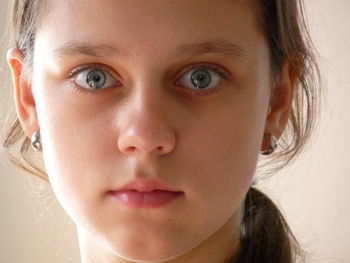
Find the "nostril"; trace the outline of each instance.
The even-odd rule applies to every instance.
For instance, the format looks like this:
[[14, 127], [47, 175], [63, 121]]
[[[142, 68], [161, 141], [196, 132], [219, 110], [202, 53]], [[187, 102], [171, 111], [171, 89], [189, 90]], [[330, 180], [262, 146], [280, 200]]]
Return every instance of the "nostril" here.
[[158, 151], [162, 152], [163, 150], [163, 146], [159, 146], [157, 147]]
[[[133, 153], [137, 151], [137, 147], [133, 146], [128, 147], [126, 150], [128, 153]], [[160, 153], [162, 153], [164, 151], [165, 147], [163, 146], [159, 146], [155, 148], [156, 151]]]
[[136, 149], [136, 147], [130, 146], [132, 147], [128, 147], [127, 150], [129, 152], [134, 152]]

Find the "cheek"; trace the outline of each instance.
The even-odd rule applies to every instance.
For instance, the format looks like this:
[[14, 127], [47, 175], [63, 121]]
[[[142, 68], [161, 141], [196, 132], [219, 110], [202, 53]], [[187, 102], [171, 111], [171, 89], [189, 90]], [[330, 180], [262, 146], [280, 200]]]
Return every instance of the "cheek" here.
[[[108, 148], [106, 141], [111, 141], [103, 125], [104, 112], [102, 108], [84, 107], [76, 107], [80, 104], [72, 100], [72, 93], [59, 87], [55, 91], [52, 87], [56, 86], [48, 81], [40, 83], [46, 83], [45, 87], [37, 86], [37, 109], [43, 145], [43, 155], [46, 168], [52, 187], [56, 194], [62, 205], [71, 216], [75, 213], [75, 209], [82, 206], [80, 204], [91, 204], [97, 201], [101, 196], [106, 187], [111, 185], [109, 179], [113, 173], [113, 167], [107, 166], [113, 162], [114, 155], [111, 150], [111, 142]], [[117, 162], [112, 164], [116, 166]]]
[[[254, 116], [254, 114], [237, 114], [233, 112], [227, 113], [220, 119], [216, 118], [209, 126], [205, 127], [192, 125], [192, 130], [188, 130], [188, 133], [183, 141], [179, 142], [182, 150], [178, 169], [182, 170], [176, 172], [191, 173], [186, 180], [191, 182], [191, 186], [194, 191], [194, 199], [206, 199], [202, 203], [207, 205], [207, 209], [223, 207], [226, 205], [231, 206], [231, 212], [233, 207], [238, 207], [251, 182], [255, 171], [263, 130], [263, 119], [258, 120], [249, 116]], [[242, 107], [242, 111], [247, 108]]]
[[262, 105], [259, 98], [251, 99], [241, 97], [240, 101], [231, 98], [230, 103], [224, 104], [217, 111], [212, 111], [213, 115], [208, 113], [204, 119], [191, 119], [191, 125], [187, 125], [183, 135], [178, 142], [179, 151], [177, 158], [176, 175], [180, 184], [188, 186], [188, 197], [193, 203], [194, 211], [198, 211], [198, 217], [206, 218], [208, 226], [213, 226], [219, 222], [223, 223], [239, 209], [242, 201], [251, 183], [255, 170], [264, 127], [264, 116], [261, 112]]

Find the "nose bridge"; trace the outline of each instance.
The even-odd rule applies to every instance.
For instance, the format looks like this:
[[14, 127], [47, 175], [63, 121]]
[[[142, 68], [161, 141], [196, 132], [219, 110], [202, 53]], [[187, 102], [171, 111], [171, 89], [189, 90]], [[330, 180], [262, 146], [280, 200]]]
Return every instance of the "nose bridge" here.
[[135, 82], [135, 86], [131, 88], [124, 105], [123, 109], [122, 117], [119, 121], [119, 131], [118, 146], [120, 151], [127, 155], [153, 154], [160, 155], [171, 152], [175, 146], [175, 134], [172, 128], [167, 109], [166, 93], [161, 85], [160, 81], [141, 81]]
[[165, 121], [167, 113], [167, 106], [169, 106], [167, 102], [167, 96], [165, 88], [162, 84], [160, 78], [154, 77], [147, 77], [146, 75], [136, 80], [134, 86], [130, 89], [130, 93], [128, 99], [128, 111], [130, 115], [134, 115], [134, 119], [140, 118], [138, 123], [142, 123], [152, 129], [152, 122], [161, 122]]

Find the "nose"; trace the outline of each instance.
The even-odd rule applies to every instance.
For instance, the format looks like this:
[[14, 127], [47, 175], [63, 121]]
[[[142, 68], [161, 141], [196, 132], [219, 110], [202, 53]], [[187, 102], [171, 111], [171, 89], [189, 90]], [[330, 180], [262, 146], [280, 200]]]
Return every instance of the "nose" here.
[[134, 102], [128, 101], [126, 108], [124, 108], [123, 118], [120, 119], [119, 124], [119, 128], [118, 147], [120, 151], [126, 155], [136, 157], [142, 155], [149, 155], [160, 156], [168, 154], [173, 151], [176, 143], [175, 133], [171, 125], [171, 121], [167, 116], [162, 106], [166, 104], [159, 98], [158, 100], [154, 98], [151, 99], [147, 96], [139, 96]]

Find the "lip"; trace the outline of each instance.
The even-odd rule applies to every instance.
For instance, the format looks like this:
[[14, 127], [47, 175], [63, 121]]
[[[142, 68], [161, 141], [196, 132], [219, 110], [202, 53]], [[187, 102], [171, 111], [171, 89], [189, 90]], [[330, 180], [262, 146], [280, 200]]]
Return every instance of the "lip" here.
[[136, 190], [142, 192], [150, 192], [156, 190], [161, 190], [174, 192], [178, 192], [178, 190], [174, 189], [163, 182], [159, 180], [145, 180], [135, 179], [125, 185], [119, 189], [117, 189], [117, 191], [128, 190]]
[[179, 191], [158, 180], [142, 180], [136, 179], [125, 185], [119, 189], [114, 191], [110, 191], [111, 196], [115, 198], [118, 202], [128, 207], [133, 208], [157, 208], [165, 205], [180, 197], [180, 196], [184, 194], [182, 191]]

